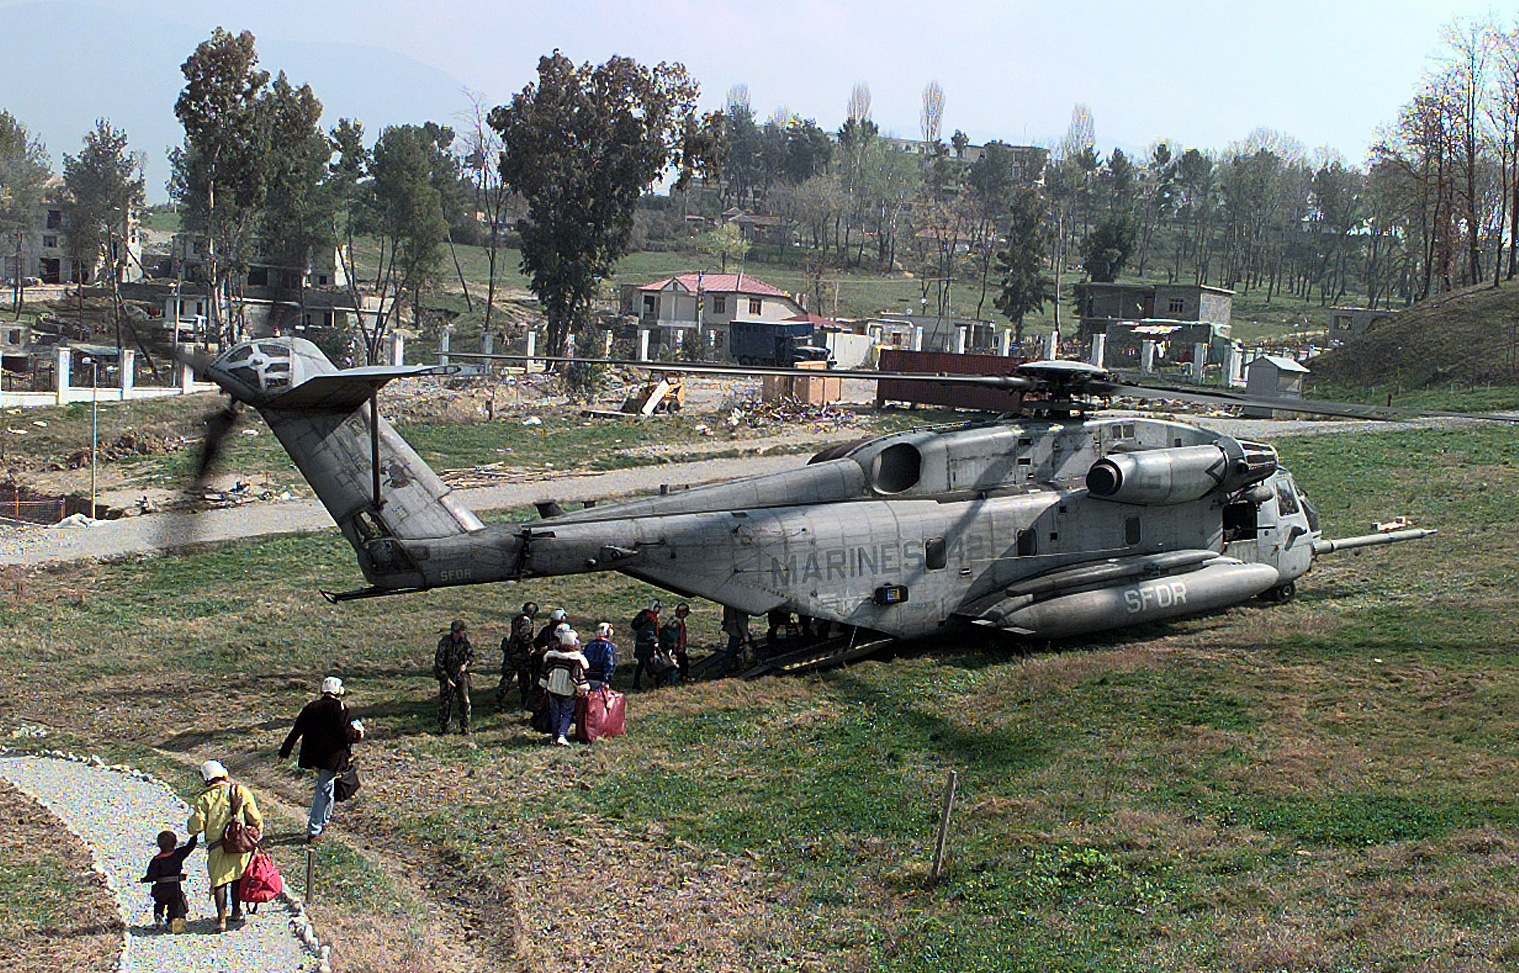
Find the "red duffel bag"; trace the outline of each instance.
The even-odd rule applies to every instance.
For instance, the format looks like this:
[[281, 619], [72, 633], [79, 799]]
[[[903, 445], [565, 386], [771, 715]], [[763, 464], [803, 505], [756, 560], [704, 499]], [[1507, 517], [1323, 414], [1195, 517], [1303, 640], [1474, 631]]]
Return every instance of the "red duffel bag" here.
[[576, 714], [576, 739], [582, 742], [590, 742], [623, 734], [626, 730], [625, 711], [625, 694], [605, 688], [591, 692], [577, 701]]

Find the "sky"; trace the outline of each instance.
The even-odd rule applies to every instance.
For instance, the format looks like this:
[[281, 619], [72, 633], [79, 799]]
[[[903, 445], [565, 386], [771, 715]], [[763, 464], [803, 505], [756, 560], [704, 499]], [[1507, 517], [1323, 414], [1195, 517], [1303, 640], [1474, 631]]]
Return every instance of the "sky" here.
[[[720, 108], [731, 85], [747, 84], [756, 114], [763, 119], [782, 106], [834, 130], [843, 119], [851, 88], [861, 81], [871, 88], [873, 117], [885, 134], [916, 138], [923, 87], [936, 80], [945, 92], [944, 137], [960, 128], [976, 143], [1054, 144], [1064, 134], [1076, 103], [1090, 106], [1099, 149], [1142, 150], [1160, 137], [1186, 147], [1221, 150], [1261, 126], [1292, 136], [1310, 150], [1328, 145], [1356, 164], [1427, 72], [1438, 67], [1441, 28], [1459, 18], [1501, 17], [1513, 24], [1516, 11], [1460, 0], [942, 0], [936, 3], [897, 0], [536, 0], [112, 0], [111, 10], [141, 16], [142, 34], [121, 40], [153, 49], [153, 20], [172, 20], [208, 34], [213, 26], [252, 30], [260, 40], [325, 41], [392, 51], [440, 69], [495, 105], [532, 81], [538, 56], [558, 48], [578, 63], [623, 54], [645, 62], [680, 61], [703, 86], [703, 108]], [[0, 56], [4, 53], [4, 9], [19, 0], [0, 0]], [[188, 51], [166, 50], [163, 55], [177, 65]]]

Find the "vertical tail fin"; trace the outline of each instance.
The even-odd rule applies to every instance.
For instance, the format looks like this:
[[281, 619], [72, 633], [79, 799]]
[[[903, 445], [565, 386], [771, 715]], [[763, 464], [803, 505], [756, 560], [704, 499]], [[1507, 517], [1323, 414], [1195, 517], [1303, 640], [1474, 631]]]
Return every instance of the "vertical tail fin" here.
[[205, 373], [233, 397], [257, 408], [353, 547], [369, 580], [387, 587], [401, 587], [416, 570], [395, 542], [442, 538], [477, 530], [483, 526], [385, 419], [371, 415], [372, 398], [379, 387], [394, 378], [437, 372], [428, 366], [337, 370], [314, 344], [299, 338], [257, 339], [235, 346], [208, 366]]

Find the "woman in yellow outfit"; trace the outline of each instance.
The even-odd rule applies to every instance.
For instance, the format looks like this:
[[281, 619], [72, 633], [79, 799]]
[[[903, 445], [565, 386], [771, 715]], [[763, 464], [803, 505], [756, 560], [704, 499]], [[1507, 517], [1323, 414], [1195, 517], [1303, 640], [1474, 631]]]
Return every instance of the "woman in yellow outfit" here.
[[223, 765], [214, 759], [201, 764], [200, 773], [206, 786], [193, 808], [187, 826], [188, 833], [204, 832], [208, 873], [216, 905], [218, 931], [224, 931], [227, 925], [229, 889], [231, 901], [231, 920], [239, 923], [243, 918], [242, 905], [238, 893], [238, 883], [248, 868], [252, 858], [252, 852], [241, 854], [228, 853], [221, 848], [221, 839], [226, 825], [232, 818], [233, 792], [235, 788], [240, 807], [239, 811], [244, 824], [261, 829], [264, 823], [252, 793], [246, 786], [232, 784]]

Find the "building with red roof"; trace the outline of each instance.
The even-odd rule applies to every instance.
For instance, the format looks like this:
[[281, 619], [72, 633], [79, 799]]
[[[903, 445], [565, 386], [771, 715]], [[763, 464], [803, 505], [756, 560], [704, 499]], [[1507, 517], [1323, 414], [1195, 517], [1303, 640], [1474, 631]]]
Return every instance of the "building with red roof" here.
[[640, 327], [656, 330], [660, 342], [672, 348], [696, 337], [697, 333], [712, 344], [717, 354], [726, 355], [728, 326], [735, 321], [785, 321], [807, 313], [800, 300], [752, 275], [702, 272], [683, 274], [642, 285], [628, 284], [622, 286], [621, 307], [623, 313], [637, 318]]

